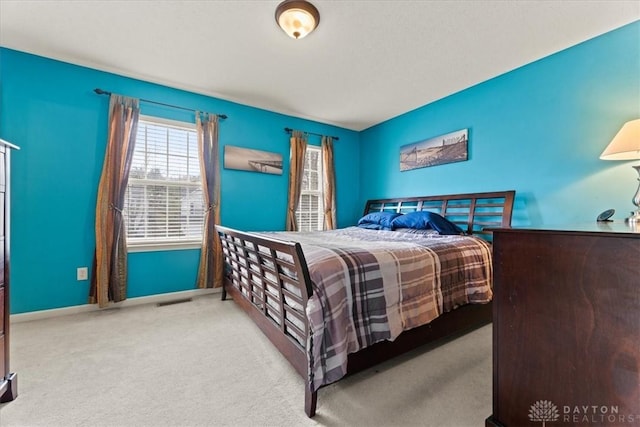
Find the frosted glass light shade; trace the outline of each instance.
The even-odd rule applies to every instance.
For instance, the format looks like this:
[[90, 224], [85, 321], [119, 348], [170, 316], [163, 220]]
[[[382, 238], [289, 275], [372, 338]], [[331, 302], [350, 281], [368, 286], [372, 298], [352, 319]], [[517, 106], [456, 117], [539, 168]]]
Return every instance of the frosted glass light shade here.
[[285, 0], [277, 6], [275, 17], [276, 21], [285, 33], [291, 37], [297, 39], [303, 38], [316, 28], [319, 24], [320, 18], [318, 10], [309, 2], [302, 0]]
[[607, 160], [629, 160], [640, 159], [640, 119], [635, 119], [624, 124], [623, 126], [603, 152], [600, 157], [600, 159]]

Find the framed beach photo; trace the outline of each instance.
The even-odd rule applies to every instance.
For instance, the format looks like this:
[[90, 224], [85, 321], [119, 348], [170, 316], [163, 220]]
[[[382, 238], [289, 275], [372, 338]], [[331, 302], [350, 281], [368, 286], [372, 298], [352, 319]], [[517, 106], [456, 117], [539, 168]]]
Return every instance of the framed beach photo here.
[[468, 129], [465, 129], [453, 132], [399, 147], [400, 149], [400, 171], [406, 171], [418, 168], [429, 167], [443, 164], [468, 160]]
[[227, 145], [224, 146], [224, 168], [280, 175], [283, 173], [283, 162], [281, 154], [253, 149], [250, 149]]

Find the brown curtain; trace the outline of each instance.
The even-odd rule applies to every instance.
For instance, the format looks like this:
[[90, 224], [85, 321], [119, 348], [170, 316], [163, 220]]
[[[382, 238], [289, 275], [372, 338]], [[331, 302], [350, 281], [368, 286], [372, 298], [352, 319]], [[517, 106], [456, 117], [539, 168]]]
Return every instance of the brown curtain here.
[[295, 214], [298, 206], [301, 192], [307, 143], [307, 138], [305, 134], [299, 131], [292, 131], [290, 142], [290, 171], [289, 176], [288, 199], [286, 222], [286, 231], [297, 231], [298, 227]]
[[117, 302], [126, 299], [127, 283], [127, 261], [126, 228], [123, 222], [122, 212], [134, 147], [139, 115], [139, 100], [118, 95], [110, 95], [107, 147], [97, 194], [95, 230], [96, 234], [96, 247], [89, 299], [90, 303], [97, 303], [101, 307], [105, 307], [109, 301]]
[[198, 288], [221, 287], [223, 276], [223, 261], [221, 243], [214, 226], [220, 223], [220, 174], [218, 136], [218, 117], [214, 114], [196, 112], [196, 124], [200, 157], [200, 166], [202, 181], [204, 202], [206, 206], [203, 235], [197, 281]]
[[331, 230], [336, 228], [335, 182], [334, 161], [333, 150], [333, 138], [329, 136], [323, 136], [321, 143], [323, 174], [323, 192], [324, 214], [324, 230]]

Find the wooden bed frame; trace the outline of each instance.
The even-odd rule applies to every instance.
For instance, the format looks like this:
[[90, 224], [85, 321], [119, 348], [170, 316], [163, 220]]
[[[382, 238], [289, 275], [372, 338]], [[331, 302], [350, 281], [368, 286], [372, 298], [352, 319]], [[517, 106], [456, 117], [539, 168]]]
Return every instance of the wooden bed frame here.
[[[317, 392], [309, 388], [307, 354], [305, 349], [308, 325], [305, 310], [308, 298], [312, 295], [311, 279], [300, 243], [273, 239], [220, 226], [215, 226], [221, 239], [225, 263], [225, 274], [222, 300], [226, 299], [227, 293], [253, 319], [256, 324], [303, 378], [305, 383], [305, 412], [310, 418], [316, 414]], [[469, 234], [481, 235], [490, 241], [490, 234], [484, 231], [484, 227], [510, 227], [515, 191], [497, 192], [371, 200], [367, 202], [364, 213], [382, 211], [403, 213], [424, 210], [436, 212], [457, 224]], [[358, 372], [423, 345], [443, 338], [454, 337], [491, 322], [492, 308], [490, 304], [469, 304], [443, 314], [428, 324], [403, 332], [393, 342], [383, 341], [348, 355], [348, 375]]]

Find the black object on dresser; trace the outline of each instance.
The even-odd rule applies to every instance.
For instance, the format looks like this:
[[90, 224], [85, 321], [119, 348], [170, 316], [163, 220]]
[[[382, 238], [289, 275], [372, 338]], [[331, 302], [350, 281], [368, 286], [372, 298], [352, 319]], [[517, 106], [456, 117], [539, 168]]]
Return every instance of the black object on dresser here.
[[9, 362], [10, 358], [9, 339], [10, 319], [9, 296], [9, 284], [10, 250], [9, 246], [10, 196], [10, 152], [17, 147], [0, 139], [0, 249], [1, 253], [0, 258], [0, 301], [0, 403], [14, 400], [17, 396], [17, 375], [11, 372]]
[[494, 229], [493, 372], [493, 413], [486, 421], [486, 426], [592, 426], [597, 425], [640, 426], [640, 232], [629, 225], [614, 222], [541, 229]]

